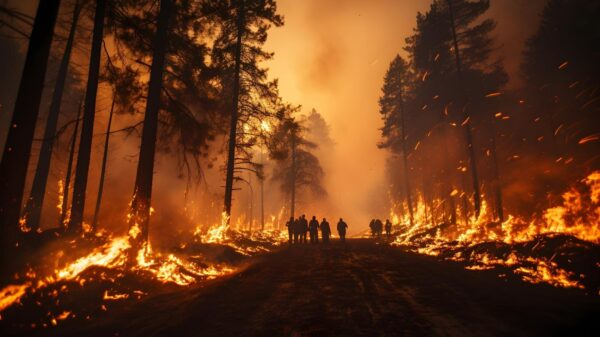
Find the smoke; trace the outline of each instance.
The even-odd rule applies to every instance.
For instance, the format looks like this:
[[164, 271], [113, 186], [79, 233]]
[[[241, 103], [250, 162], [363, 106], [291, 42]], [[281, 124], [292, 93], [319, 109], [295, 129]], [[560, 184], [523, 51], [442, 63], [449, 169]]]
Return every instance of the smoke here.
[[[386, 176], [387, 153], [375, 147], [381, 137], [378, 129], [382, 126], [377, 107], [383, 76], [389, 63], [396, 54], [403, 54], [404, 38], [411, 35], [417, 11], [425, 12], [431, 1], [359, 0], [328, 1], [314, 0], [279, 0], [279, 12], [285, 16], [285, 26], [271, 30], [266, 49], [275, 53], [274, 59], [268, 63], [273, 78], [279, 78], [281, 94], [286, 101], [304, 106], [303, 113], [307, 114], [312, 107], [322, 114], [329, 127], [335, 145], [319, 150], [317, 154], [325, 170], [325, 183], [329, 196], [326, 201], [300, 200], [300, 212], [336, 220], [342, 216], [348, 223], [352, 234], [367, 228], [368, 221], [374, 217], [386, 218], [390, 183]], [[151, 221], [150, 234], [152, 238], [164, 238], [175, 231], [218, 222], [222, 206], [224, 156], [217, 152], [211, 161], [203, 162], [201, 183], [192, 185], [187, 194], [188, 184], [172, 155], [160, 153], [157, 157], [153, 202], [156, 211]], [[100, 226], [119, 232], [126, 230], [125, 219], [132, 193], [139, 148], [139, 136], [117, 133], [112, 136]], [[498, 53], [504, 57], [511, 79], [515, 79], [522, 43], [535, 27], [538, 21], [532, 19], [543, 5], [543, 0], [519, 1], [493, 1], [490, 12], [498, 21]], [[20, 43], [2, 40], [0, 50], [2, 61], [0, 71], [5, 75], [0, 92], [0, 142], [4, 141], [16, 92], [24, 51]], [[110, 89], [104, 84], [100, 89], [85, 219], [91, 219], [97, 186], [105, 127], [110, 100]], [[250, 175], [253, 193], [242, 183], [234, 193], [234, 216], [259, 219], [259, 181]], [[279, 214], [288, 204], [286, 197], [281, 195], [278, 184], [266, 179], [265, 184], [265, 217]], [[57, 180], [64, 176], [67, 131], [53, 160], [53, 174], [49, 182], [51, 196], [56, 194]], [[86, 78], [88, 45], [79, 45], [73, 56], [73, 62]], [[140, 115], [119, 114], [115, 116], [113, 130], [129, 126], [140, 120]], [[51, 227], [57, 214], [55, 197], [49, 197], [43, 216]], [[64, 109], [59, 126], [73, 118], [78, 99], [71, 99]], [[523, 185], [508, 183], [507, 194], [518, 194]], [[35, 10], [35, 1], [11, 1], [11, 3], [27, 3], [31, 15]], [[432, 154], [432, 166], [438, 158], [436, 154]], [[47, 100], [41, 111], [47, 111]], [[217, 140], [214, 149], [221, 148]], [[52, 51], [59, 55], [61, 48]], [[250, 199], [254, 207], [250, 213]], [[46, 88], [52, 88], [50, 81]]]

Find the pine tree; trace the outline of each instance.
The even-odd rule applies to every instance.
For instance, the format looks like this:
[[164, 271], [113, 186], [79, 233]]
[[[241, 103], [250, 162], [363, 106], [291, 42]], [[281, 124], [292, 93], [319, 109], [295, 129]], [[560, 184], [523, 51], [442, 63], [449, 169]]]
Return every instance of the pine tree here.
[[153, 45], [153, 54], [148, 93], [139, 158], [130, 216], [129, 227], [130, 240], [132, 244], [132, 259], [139, 249], [144, 247], [148, 241], [149, 225], [153, 179], [154, 161], [155, 155], [159, 113], [161, 105], [162, 83], [166, 57], [170, 27], [169, 26], [173, 10], [173, 0], [161, 0], [155, 37]]
[[92, 41], [88, 74], [81, 134], [79, 145], [73, 193], [70, 222], [67, 229], [74, 233], [82, 231], [87, 186], [92, 144], [96, 107], [96, 99], [99, 80], [99, 75], [101, 56], [101, 48], [103, 40], [107, 0], [98, 0], [96, 3]]
[[[280, 122], [277, 126], [271, 138], [269, 147], [271, 155], [277, 164], [274, 170], [272, 179], [280, 182], [281, 191], [290, 197], [290, 217], [294, 217], [297, 203], [298, 196], [310, 192], [314, 198], [322, 198], [327, 194], [322, 181], [324, 176], [324, 172], [317, 157], [313, 154], [313, 150], [317, 148], [316, 144], [312, 143], [306, 139], [306, 120], [297, 120], [288, 113]], [[297, 110], [288, 106], [289, 112]]]
[[402, 152], [403, 164], [404, 190], [411, 228], [414, 224], [412, 194], [409, 175], [407, 137], [405, 121], [405, 105], [404, 100], [407, 95], [407, 88], [411, 80], [408, 65], [398, 54], [391, 63], [387, 72], [384, 78], [384, 84], [382, 90], [382, 95], [379, 100], [380, 112], [384, 121], [384, 127], [381, 129], [384, 142], [379, 146], [383, 148], [390, 147], [393, 151]]
[[220, 16], [219, 26], [221, 30], [215, 41], [212, 56], [215, 66], [221, 72], [221, 81], [225, 97], [232, 99], [223, 103], [231, 110], [230, 119], [224, 202], [224, 211], [229, 218], [231, 211], [231, 203], [236, 172], [253, 168], [243, 168], [244, 164], [252, 166], [257, 166], [252, 161], [247, 150], [253, 146], [256, 140], [245, 136], [244, 128], [255, 128], [266, 118], [272, 118], [280, 109], [279, 98], [277, 90], [277, 81], [267, 81], [267, 70], [259, 65], [263, 61], [270, 59], [273, 55], [264, 51], [262, 47], [266, 40], [268, 31], [271, 25], [279, 26], [283, 24], [282, 18], [276, 14], [276, 5], [274, 0], [237, 0], [233, 1], [216, 2], [215, 6]]
[[69, 32], [62, 59], [60, 64], [44, 132], [42, 144], [37, 164], [30, 195], [27, 201], [24, 211], [24, 217], [28, 226], [34, 231], [38, 230], [40, 226], [40, 221], [46, 188], [47, 181], [50, 170], [50, 165], [59, 115], [61, 108], [62, 99], [68, 72], [72, 48], [74, 43], [75, 33], [82, 6], [80, 2], [76, 0], [73, 10], [73, 15]]
[[0, 167], [0, 230], [2, 230], [2, 262], [0, 266], [3, 276], [11, 272], [6, 263], [17, 242], [18, 226], [26, 176], [40, 103], [54, 28], [60, 4], [60, 0], [46, 0], [39, 3], [30, 39], [18, 93]]
[[[526, 42], [521, 68], [525, 83], [525, 92], [531, 120], [539, 118], [539, 122], [532, 125], [537, 134], [543, 136], [543, 141], [537, 141], [535, 151], [543, 156], [553, 155], [550, 159], [539, 158], [551, 162], [553, 172], [564, 164], [559, 159], [573, 157], [572, 164], [586, 171], [600, 168], [600, 162], [596, 155], [600, 150], [600, 142], [592, 141], [600, 132], [597, 112], [600, 105], [600, 68], [598, 46], [600, 42], [600, 4], [594, 1], [576, 0], [549, 0], [541, 14], [541, 21], [537, 30]], [[561, 189], [574, 178], [571, 173], [579, 170], [562, 170], [553, 175], [557, 180], [564, 179]]]

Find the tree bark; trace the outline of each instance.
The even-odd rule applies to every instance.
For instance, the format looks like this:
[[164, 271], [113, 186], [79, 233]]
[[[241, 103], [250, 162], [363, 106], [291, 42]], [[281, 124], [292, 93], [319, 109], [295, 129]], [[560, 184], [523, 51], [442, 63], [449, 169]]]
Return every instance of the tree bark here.
[[261, 167], [260, 188], [260, 193], [261, 213], [260, 217], [261, 219], [261, 231], [264, 231], [265, 222], [264, 219], [264, 170], [264, 154], [263, 145], [261, 145], [261, 147], [260, 158], [262, 167]]
[[46, 0], [39, 2], [26, 57], [18, 93], [0, 167], [0, 227], [2, 231], [2, 262], [0, 266], [3, 276], [8, 275], [10, 271], [6, 264], [17, 242], [18, 226], [26, 176], [40, 103], [43, 89], [48, 59], [57, 15], [60, 5], [60, 0]]
[[174, 8], [173, 0], [161, 0], [157, 26], [153, 47], [153, 57], [150, 72], [150, 80], [148, 90], [148, 96], [146, 108], [135, 184], [133, 198], [131, 205], [131, 215], [129, 223], [130, 231], [131, 252], [135, 255], [141, 249], [147, 246], [151, 200], [156, 142], [161, 96], [163, 71], [166, 57], [169, 28], [169, 21]]
[[112, 122], [115, 103], [115, 98], [113, 93], [113, 95], [106, 132], [104, 145], [104, 149], [101, 167], [99, 186], [96, 202], [94, 214], [92, 224], [92, 232], [96, 231], [98, 218], [102, 199], [104, 182], [105, 178], [108, 154], [110, 135], [111, 126]]
[[494, 187], [496, 210], [496, 214], [499, 221], [502, 222], [504, 221], [503, 203], [502, 196], [502, 191], [499, 172], [499, 168], [497, 158], [496, 135], [494, 131], [491, 138], [491, 148], [490, 150], [492, 158], [492, 167], [493, 171]]
[[228, 224], [230, 219], [231, 211], [232, 198], [235, 164], [235, 156], [237, 132], [239, 101], [241, 64], [242, 42], [242, 38], [244, 31], [245, 20], [244, 13], [245, 9], [244, 4], [244, 0], [239, 0], [239, 5], [237, 19], [237, 37], [235, 55], [235, 68], [233, 88], [231, 119], [229, 139], [228, 150], [228, 155], [224, 201], [224, 211], [227, 217]]
[[291, 142], [291, 158], [292, 162], [291, 169], [291, 194], [290, 217], [293, 219], [295, 216], [295, 210], [296, 188], [296, 178], [297, 180], [296, 173], [296, 136], [295, 131], [296, 130], [292, 129]]
[[479, 216], [481, 207], [481, 200], [476, 158], [474, 149], [470, 115], [468, 111], [468, 105], [464, 89], [462, 86], [462, 74], [460, 54], [456, 29], [455, 21], [452, 4], [452, 0], [447, 0], [450, 18], [454, 49], [457, 72], [458, 85], [463, 97], [463, 102], [464, 124], [466, 134], [467, 150], [469, 160], [472, 179], [473, 195], [473, 199], [476, 216]]
[[404, 114], [405, 114], [404, 108], [403, 95], [402, 88], [399, 96], [400, 114], [400, 125], [402, 137], [403, 166], [404, 168], [404, 179], [405, 193], [409, 214], [409, 218], [411, 227], [415, 226], [414, 225], [414, 219], [412, 198], [409, 178], [408, 155], [408, 151], [406, 141], [406, 135]]
[[70, 221], [67, 230], [71, 232], [81, 232], [83, 219], [91, 152], [95, 116], [96, 100], [99, 76], [99, 70], [101, 58], [101, 47], [103, 40], [104, 21], [106, 10], [106, 4], [107, 0], [97, 0], [95, 15], [89, 67], [82, 128], [77, 161]]
[[79, 106], [77, 116], [71, 141], [69, 157], [67, 168], [65, 181], [63, 189], [63, 200], [61, 208], [61, 212], [60, 216], [59, 225], [63, 230], [66, 230], [68, 223], [70, 219], [66, 219], [66, 215], [71, 212], [68, 208], [69, 202], [69, 190], [71, 178], [73, 161], [77, 142], [78, 129], [82, 110], [83, 106], [83, 100], [81, 100]]
[[78, 0], [74, 7], [73, 16], [68, 37], [58, 73], [50, 107], [46, 123], [42, 144], [30, 195], [24, 210], [24, 217], [28, 226], [34, 231], [39, 230], [42, 209], [45, 195], [51, 160], [56, 131], [69, 65], [74, 38], [81, 7]]

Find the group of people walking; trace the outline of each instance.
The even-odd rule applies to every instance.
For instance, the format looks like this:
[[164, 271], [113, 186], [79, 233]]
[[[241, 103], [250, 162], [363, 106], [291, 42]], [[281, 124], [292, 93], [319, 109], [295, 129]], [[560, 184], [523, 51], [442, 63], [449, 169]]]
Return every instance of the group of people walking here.
[[[331, 230], [329, 222], [324, 217], [320, 224], [314, 215], [309, 223], [304, 214], [295, 220], [292, 216], [286, 224], [288, 229], [289, 241], [290, 244], [307, 243], [308, 236], [310, 239], [310, 243], [318, 243], [319, 239], [319, 230], [321, 233], [321, 237], [324, 243], [328, 243], [331, 235]], [[337, 230], [341, 241], [344, 242], [348, 226], [341, 217], [337, 225]]]
[[391, 238], [392, 225], [391, 221], [388, 219], [386, 219], [385, 226], [380, 219], [372, 219], [369, 225], [371, 232], [372, 237], [376, 237], [381, 238], [383, 234], [383, 230], [385, 227], [385, 230], [387, 238]]

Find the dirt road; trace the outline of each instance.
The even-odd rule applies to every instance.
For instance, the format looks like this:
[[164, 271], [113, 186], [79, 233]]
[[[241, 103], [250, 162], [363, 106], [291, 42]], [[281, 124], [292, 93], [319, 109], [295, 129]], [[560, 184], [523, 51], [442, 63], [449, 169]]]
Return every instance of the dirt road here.
[[586, 295], [576, 290], [558, 289], [543, 285], [532, 285], [513, 280], [500, 279], [493, 272], [464, 270], [457, 264], [410, 253], [365, 239], [350, 240], [344, 245], [336, 241], [329, 245], [287, 247], [254, 260], [240, 273], [186, 291], [149, 298], [134, 306], [111, 310], [106, 318], [92, 321], [84, 326], [64, 325], [48, 332], [58, 335], [101, 336], [553, 336], [600, 335], [597, 320], [600, 312], [598, 296]]

